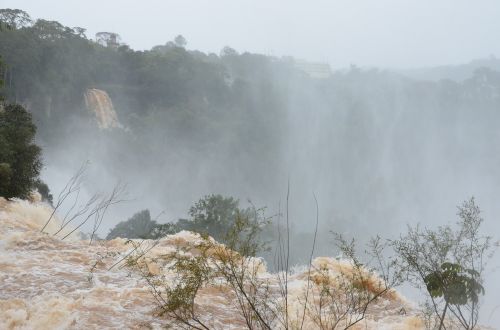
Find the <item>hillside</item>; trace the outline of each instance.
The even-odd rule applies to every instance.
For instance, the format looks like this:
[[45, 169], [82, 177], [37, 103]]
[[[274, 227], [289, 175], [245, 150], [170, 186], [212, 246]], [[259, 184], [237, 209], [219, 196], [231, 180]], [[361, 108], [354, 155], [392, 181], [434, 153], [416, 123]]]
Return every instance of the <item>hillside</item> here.
[[490, 58], [478, 59], [459, 65], [444, 65], [435, 67], [408, 69], [399, 71], [401, 74], [417, 80], [428, 80], [432, 81], [447, 80], [451, 80], [457, 82], [463, 81], [472, 78], [477, 70], [484, 69], [488, 69], [496, 71], [500, 71], [500, 59], [493, 56], [488, 57]]
[[[494, 152], [499, 142], [500, 75], [494, 61], [474, 61], [465, 79], [435, 81], [420, 77], [412, 79], [391, 71], [361, 69], [355, 66], [324, 79], [314, 79], [298, 69], [293, 57], [275, 57], [223, 48], [219, 54], [203, 52], [172, 41], [144, 50], [135, 50], [125, 44], [108, 46], [97, 42], [81, 28], [72, 28], [53, 21], [38, 19], [12, 30], [0, 31], [0, 55], [5, 65], [3, 76], [5, 85], [1, 92], [8, 102], [20, 102], [32, 113], [38, 128], [37, 142], [43, 149], [45, 167], [41, 177], [54, 192], [61, 191], [64, 182], [86, 161], [93, 163], [85, 189], [87, 194], [107, 190], [118, 181], [127, 183], [132, 201], [118, 210], [111, 210], [112, 221], [104, 223], [99, 234], [102, 238], [118, 222], [126, 219], [139, 210], [148, 209], [156, 215], [165, 210], [164, 222], [175, 221], [183, 216], [193, 201], [206, 194], [219, 193], [269, 207], [269, 214], [276, 214], [290, 178], [293, 201], [290, 210], [296, 230], [311, 232], [312, 228], [307, 223], [314, 208], [311, 191], [318, 195], [325, 232], [332, 230], [365, 239], [373, 234], [372, 223], [387, 230], [384, 235], [398, 235], [408, 221], [431, 222], [438, 218], [449, 219], [449, 212], [458, 201], [472, 194], [489, 204], [484, 206], [497, 212], [498, 206], [492, 192], [498, 193], [498, 153]], [[298, 248], [293, 254], [302, 262], [308, 257]], [[489, 69], [473, 70], [486, 65]]]

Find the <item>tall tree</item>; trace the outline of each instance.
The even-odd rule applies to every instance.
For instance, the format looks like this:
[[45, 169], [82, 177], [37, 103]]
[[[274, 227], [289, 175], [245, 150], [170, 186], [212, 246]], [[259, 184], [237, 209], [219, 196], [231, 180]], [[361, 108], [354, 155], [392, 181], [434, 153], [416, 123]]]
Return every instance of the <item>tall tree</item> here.
[[32, 24], [32, 20], [28, 13], [19, 9], [12, 9], [6, 8], [8, 9], [0, 9], [0, 21], [8, 25], [9, 28], [13, 29], [17, 29], [28, 26]]
[[24, 109], [21, 105], [15, 104], [8, 104], [0, 113], [0, 196], [7, 198], [27, 198], [36, 184], [42, 165], [40, 154], [42, 150], [34, 143], [34, 139], [36, 132], [36, 127], [32, 121], [31, 114]]
[[181, 35], [178, 35], [174, 40], [174, 41], [176, 45], [176, 46], [184, 48], [187, 44], [187, 42], [185, 38]]

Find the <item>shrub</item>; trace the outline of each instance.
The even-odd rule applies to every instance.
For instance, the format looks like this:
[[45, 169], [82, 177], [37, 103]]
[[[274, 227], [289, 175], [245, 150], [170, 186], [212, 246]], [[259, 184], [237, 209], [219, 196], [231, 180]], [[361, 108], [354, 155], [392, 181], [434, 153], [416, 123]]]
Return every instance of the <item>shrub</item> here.
[[51, 205], [53, 205], [53, 196], [50, 192], [50, 190], [47, 184], [41, 180], [37, 180], [35, 184], [35, 187], [36, 189], [40, 194], [42, 198], [42, 201], [49, 203]]
[[140, 238], [144, 239], [151, 238], [151, 234], [153, 230], [157, 227], [156, 221], [152, 220], [150, 214], [149, 210], [143, 210], [136, 213], [131, 218], [126, 221], [123, 221], [117, 224], [109, 233], [106, 238], [107, 240], [119, 237], [124, 238], [132, 238], [130, 239]]
[[480, 233], [480, 227], [483, 221], [480, 215], [480, 209], [475, 203], [474, 197], [463, 203], [458, 209], [459, 220], [456, 227], [446, 226], [440, 227], [436, 230], [409, 227], [407, 234], [392, 243], [399, 259], [399, 263], [404, 271], [409, 282], [418, 288], [425, 288], [429, 300], [426, 305], [427, 306], [429, 327], [444, 329], [447, 314], [450, 314], [447, 322], [452, 322], [465, 329], [472, 329], [476, 327], [478, 321], [480, 304], [479, 296], [484, 293], [482, 276], [488, 260], [493, 254], [495, 245], [490, 236], [485, 236]]
[[[393, 277], [394, 263], [382, 260], [384, 245], [376, 238], [367, 253], [376, 260], [377, 271], [360, 262], [354, 251], [354, 244], [346, 241], [340, 236], [336, 238], [339, 247], [353, 268], [332, 276], [328, 269], [309, 267], [305, 296], [294, 299], [295, 304], [289, 302], [288, 281], [288, 268], [278, 273], [262, 276], [264, 265], [263, 260], [255, 257], [265, 247], [259, 240], [256, 222], [262, 226], [268, 222], [258, 214], [256, 219], [248, 213], [237, 212], [234, 221], [222, 239], [227, 243], [223, 246], [207, 236], [202, 235], [188, 244], [181, 244], [173, 251], [152, 257], [146, 254], [152, 248], [130, 240], [134, 250], [126, 256], [126, 265], [138, 272], [149, 286], [157, 304], [157, 312], [172, 322], [169, 327], [176, 328], [209, 329], [213, 311], [204, 300], [198, 300], [203, 292], [219, 291], [234, 302], [233, 322], [249, 329], [304, 329], [306, 318], [320, 329], [346, 329], [354, 326], [364, 319], [369, 307], [383, 297], [391, 294], [392, 286], [398, 283], [399, 276]], [[152, 272], [151, 263], [157, 263], [166, 273]], [[378, 271], [382, 271], [380, 277], [376, 275]], [[164, 274], [172, 274], [171, 278]]]
[[201, 199], [192, 206], [189, 211], [190, 219], [180, 219], [177, 224], [180, 230], [187, 230], [208, 235], [219, 241], [223, 241], [228, 231], [233, 225], [238, 214], [239, 213], [244, 212], [238, 208], [239, 204], [239, 201], [231, 197], [224, 197], [220, 195], [215, 195], [211, 194]]
[[31, 191], [35, 186], [42, 166], [40, 155], [41, 149], [34, 143], [34, 139], [36, 132], [36, 127], [32, 121], [31, 114], [24, 109], [21, 105], [15, 104], [10, 104], [0, 111], [0, 179], [0, 196], [7, 198], [28, 198]]
[[226, 287], [238, 303], [239, 313], [238, 317], [245, 322], [250, 329], [271, 329], [271, 325], [275, 320], [282, 309], [277, 300], [271, 297], [271, 291], [269, 280], [258, 276], [258, 272], [261, 266], [261, 260], [252, 257], [256, 255], [262, 247], [256, 236], [256, 227], [254, 219], [237, 211], [233, 223], [222, 238], [228, 245], [222, 245], [205, 235], [201, 235], [200, 241], [186, 246], [180, 246], [178, 250], [159, 256], [157, 262], [161, 259], [175, 276], [174, 280], [168, 280], [164, 277], [152, 275], [143, 257], [148, 252], [141, 249], [141, 243], [130, 241], [134, 246], [134, 254], [129, 255], [127, 259], [127, 265], [138, 271], [147, 282], [158, 304], [159, 314], [163, 315], [176, 322], [172, 327], [184, 326], [195, 329], [209, 329], [202, 319], [206, 319], [206, 312], [200, 311], [195, 307], [195, 300], [203, 288], [212, 287], [218, 289], [222, 286]]

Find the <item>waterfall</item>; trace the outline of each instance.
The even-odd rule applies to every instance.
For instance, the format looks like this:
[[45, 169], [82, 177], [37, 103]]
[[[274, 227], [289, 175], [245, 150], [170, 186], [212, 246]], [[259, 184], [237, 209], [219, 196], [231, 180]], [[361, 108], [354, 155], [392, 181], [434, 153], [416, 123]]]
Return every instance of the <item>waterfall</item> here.
[[109, 96], [105, 91], [97, 89], [92, 88], [85, 91], [85, 102], [88, 110], [94, 112], [98, 125], [100, 129], [110, 129], [115, 128], [122, 127], [118, 119], [118, 117], [111, 100]]

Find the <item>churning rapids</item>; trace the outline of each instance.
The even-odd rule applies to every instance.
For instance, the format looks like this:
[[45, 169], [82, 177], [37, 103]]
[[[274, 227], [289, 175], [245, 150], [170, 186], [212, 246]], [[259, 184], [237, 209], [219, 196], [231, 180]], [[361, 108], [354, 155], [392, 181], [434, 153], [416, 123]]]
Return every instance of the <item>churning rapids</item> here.
[[[40, 233], [40, 229], [51, 214], [52, 209], [40, 201], [31, 202], [19, 200], [9, 201], [0, 198], [0, 329], [108, 329], [112, 328], [155, 329], [166, 325], [168, 320], [155, 315], [155, 301], [147, 285], [141, 277], [123, 264], [111, 267], [125, 256], [133, 247], [122, 238], [109, 241], [99, 241], [90, 246], [87, 240], [81, 240], [76, 233], [64, 240], [50, 234], [58, 230], [57, 219], [49, 224], [45, 233]], [[398, 292], [391, 292], [370, 309], [365, 320], [358, 324], [354, 329], [421, 329], [424, 323], [419, 318], [414, 305], [406, 300]], [[244, 321], [238, 317], [236, 302], [228, 297], [222, 288], [206, 288], [196, 301], [197, 308], [207, 311], [205, 322], [215, 329], [244, 329]], [[194, 244], [200, 237], [187, 231], [162, 238], [144, 257], [151, 273], [170, 275], [158, 264], [153, 261], [153, 257], [173, 251], [178, 247]], [[300, 308], [300, 300], [307, 284], [307, 270], [302, 269], [291, 275], [289, 285], [291, 315], [296, 315], [293, 310]], [[333, 272], [350, 267], [348, 263], [330, 258], [316, 258], [313, 263], [314, 267], [326, 267]], [[258, 275], [272, 280], [276, 277], [262, 268]], [[304, 329], [315, 329], [310, 320], [305, 320]], [[406, 313], [400, 313], [403, 306]]]

